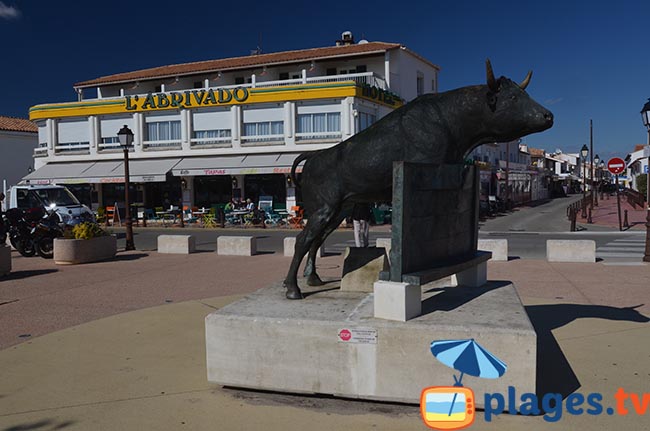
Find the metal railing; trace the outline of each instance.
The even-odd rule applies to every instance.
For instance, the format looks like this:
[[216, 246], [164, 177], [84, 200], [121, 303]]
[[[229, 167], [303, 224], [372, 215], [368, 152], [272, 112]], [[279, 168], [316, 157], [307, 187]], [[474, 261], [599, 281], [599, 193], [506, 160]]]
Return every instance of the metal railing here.
[[629, 189], [625, 189], [624, 194], [628, 202], [635, 210], [637, 206], [640, 208], [644, 208], [645, 196], [639, 192], [635, 190]]

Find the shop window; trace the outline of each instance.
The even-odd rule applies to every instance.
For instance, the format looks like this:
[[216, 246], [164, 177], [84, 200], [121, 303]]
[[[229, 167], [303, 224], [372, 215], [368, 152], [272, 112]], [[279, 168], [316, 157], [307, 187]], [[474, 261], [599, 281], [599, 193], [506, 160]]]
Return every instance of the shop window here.
[[235, 85], [241, 85], [245, 83], [244, 77], [235, 77]]
[[199, 89], [204, 87], [204, 82], [200, 81], [197, 81], [193, 83], [193, 88], [195, 89]]
[[284, 125], [283, 121], [266, 121], [262, 122], [254, 122], [244, 123], [242, 140], [246, 142], [259, 142], [283, 140], [284, 136]]
[[160, 85], [158, 85], [154, 87], [154, 92], [156, 93], [160, 93], [162, 90], [162, 86]]
[[296, 138], [299, 140], [325, 139], [340, 138], [341, 134], [341, 115], [336, 111], [331, 113], [298, 114], [297, 118], [296, 127]]
[[283, 72], [279, 74], [279, 80], [288, 80], [289, 78], [289, 73], [285, 72]]
[[337, 73], [337, 69], [335, 68], [327, 68], [326, 70], [326, 74], [327, 76], [336, 75]]
[[363, 73], [367, 72], [367, 66], [365, 65], [358, 65], [356, 68], [356, 73]]

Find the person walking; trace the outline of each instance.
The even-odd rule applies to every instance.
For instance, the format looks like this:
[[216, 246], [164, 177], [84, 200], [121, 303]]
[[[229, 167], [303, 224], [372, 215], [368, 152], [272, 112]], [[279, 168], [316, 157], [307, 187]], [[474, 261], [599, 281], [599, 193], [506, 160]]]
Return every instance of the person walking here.
[[355, 203], [352, 212], [352, 216], [354, 231], [354, 235], [356, 247], [368, 247], [369, 243], [369, 224], [371, 213], [370, 205], [366, 203]]

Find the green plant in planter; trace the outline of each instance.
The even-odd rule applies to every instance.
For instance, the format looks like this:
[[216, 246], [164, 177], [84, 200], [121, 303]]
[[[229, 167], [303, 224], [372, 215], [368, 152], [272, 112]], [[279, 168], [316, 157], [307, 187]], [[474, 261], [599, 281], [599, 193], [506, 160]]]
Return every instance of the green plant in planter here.
[[98, 237], [106, 236], [108, 234], [97, 223], [91, 222], [84, 222], [74, 226], [72, 229], [72, 232], [74, 239], [90, 239]]

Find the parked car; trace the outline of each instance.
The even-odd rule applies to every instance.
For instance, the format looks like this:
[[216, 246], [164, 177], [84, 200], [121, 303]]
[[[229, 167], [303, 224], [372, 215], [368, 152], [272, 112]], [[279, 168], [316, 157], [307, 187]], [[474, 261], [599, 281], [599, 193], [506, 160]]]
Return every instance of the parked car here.
[[16, 208], [24, 210], [28, 210], [34, 208], [41, 208], [45, 210], [56, 210], [61, 222], [67, 225], [74, 225], [84, 221], [96, 221], [93, 212], [86, 206], [80, 203], [78, 199], [64, 186], [60, 185], [20, 185], [11, 187], [10, 191], [9, 208]]

